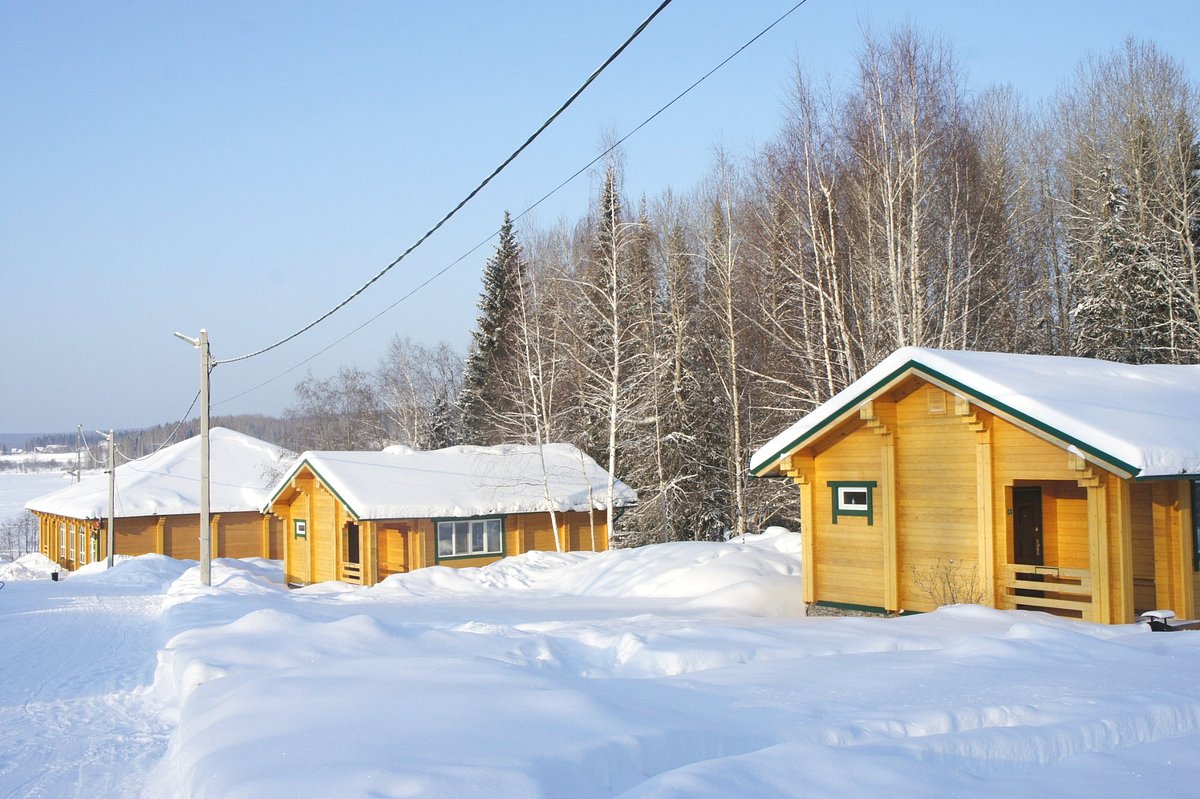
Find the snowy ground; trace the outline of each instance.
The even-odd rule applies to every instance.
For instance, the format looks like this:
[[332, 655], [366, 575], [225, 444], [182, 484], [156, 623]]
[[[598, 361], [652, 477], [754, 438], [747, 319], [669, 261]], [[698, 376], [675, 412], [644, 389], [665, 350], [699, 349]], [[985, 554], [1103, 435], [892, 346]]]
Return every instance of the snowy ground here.
[[810, 619], [799, 616], [798, 536], [782, 533], [738, 543], [681, 543], [594, 555], [531, 553], [482, 570], [425, 569], [364, 590], [328, 584], [290, 592], [281, 587], [279, 565], [268, 561], [217, 561], [212, 589], [199, 586], [196, 568], [154, 555], [126, 561], [110, 572], [10, 583], [0, 594], [0, 796], [375, 797], [909, 797], [1052, 795], [1064, 797], [1196, 795], [1200, 772], [1200, 634], [1078, 624], [1039, 614], [957, 607], [901, 619]]

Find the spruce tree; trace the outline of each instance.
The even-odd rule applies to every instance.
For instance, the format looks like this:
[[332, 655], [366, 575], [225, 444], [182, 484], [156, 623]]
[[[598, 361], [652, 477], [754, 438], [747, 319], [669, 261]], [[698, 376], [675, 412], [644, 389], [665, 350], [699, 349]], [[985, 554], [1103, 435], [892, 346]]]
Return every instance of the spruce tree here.
[[512, 368], [517, 344], [517, 311], [518, 293], [521, 276], [521, 254], [510, 215], [506, 210], [494, 254], [486, 264], [478, 307], [480, 312], [465, 366], [459, 404], [462, 412], [461, 439], [463, 443], [482, 445], [499, 443], [496, 419], [503, 414], [507, 406], [504, 387], [508, 382], [502, 377]]
[[439, 391], [429, 415], [425, 422], [425, 429], [422, 434], [420, 443], [422, 449], [433, 450], [454, 446], [458, 443], [456, 433], [454, 419], [454, 409], [452, 404], [444, 391]]

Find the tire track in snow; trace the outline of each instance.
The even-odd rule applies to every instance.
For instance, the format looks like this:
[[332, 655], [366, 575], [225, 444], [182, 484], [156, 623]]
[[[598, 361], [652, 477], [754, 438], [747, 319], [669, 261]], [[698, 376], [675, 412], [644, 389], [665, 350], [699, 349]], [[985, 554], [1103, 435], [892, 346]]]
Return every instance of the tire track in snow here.
[[0, 604], [0, 797], [106, 797], [137, 796], [144, 774], [161, 757], [169, 730], [158, 719], [147, 697], [161, 634], [160, 597], [103, 592], [96, 596], [73, 596], [68, 585], [50, 588], [44, 585], [22, 585]]

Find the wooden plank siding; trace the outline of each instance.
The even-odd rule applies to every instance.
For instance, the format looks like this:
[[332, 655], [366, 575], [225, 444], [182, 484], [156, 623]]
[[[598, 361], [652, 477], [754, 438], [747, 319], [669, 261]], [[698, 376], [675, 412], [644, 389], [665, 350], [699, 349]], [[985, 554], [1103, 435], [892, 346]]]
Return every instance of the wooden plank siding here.
[[900, 531], [899, 576], [899, 606], [890, 609], [933, 610], [933, 602], [914, 584], [915, 572], [928, 572], [951, 560], [966, 573], [973, 569], [978, 570], [978, 506], [976, 479], [976, 436], [955, 412], [953, 396], [933, 386], [911, 393], [897, 404], [897, 447], [896, 460], [897, 526]]
[[[882, 526], [868, 523], [868, 518], [841, 516], [833, 524], [833, 492], [827, 485], [828, 481], [880, 481], [882, 477], [880, 444], [874, 431], [861, 419], [852, 419], [841, 426], [813, 453], [814, 465], [812, 529], [814, 595], [821, 601], [880, 607], [884, 605], [884, 546]], [[876, 491], [874, 513], [879, 514], [887, 512], [880, 492]]]
[[[160, 554], [179, 559], [199, 560], [199, 514], [129, 517], [117, 518], [114, 523], [115, 554], [129, 556]], [[82, 520], [35, 512], [39, 520], [41, 539], [40, 551], [67, 569], [76, 569], [89, 563], [107, 558], [107, 523], [100, 519], [98, 529], [95, 520]], [[271, 556], [263, 548], [264, 515], [256, 511], [214, 514], [214, 556], [235, 558]], [[59, 554], [60, 537], [59, 525], [65, 526], [68, 536], [73, 536], [74, 547], [66, 547], [66, 557]], [[85, 536], [85, 546], [80, 549], [79, 536], [81, 530]]]

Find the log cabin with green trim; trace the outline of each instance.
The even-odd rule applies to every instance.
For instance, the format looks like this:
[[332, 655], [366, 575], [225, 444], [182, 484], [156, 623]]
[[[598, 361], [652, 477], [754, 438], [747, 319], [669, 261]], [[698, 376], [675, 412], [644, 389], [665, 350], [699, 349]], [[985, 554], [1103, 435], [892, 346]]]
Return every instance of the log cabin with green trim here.
[[750, 466], [756, 477], [784, 477], [797, 483], [801, 497], [804, 601], [818, 607], [886, 613], [932, 610], [936, 604], [925, 579], [939, 573], [961, 581], [962, 594], [993, 608], [1038, 610], [1102, 623], [1128, 623], [1150, 609], [1170, 609], [1183, 618], [1195, 618], [1200, 588], [1200, 366], [1130, 365], [1080, 358], [902, 348], [758, 450]]
[[[517, 445], [489, 447], [463, 446], [425, 452], [398, 445], [375, 452], [308, 451], [303, 454], [272, 490], [263, 511], [286, 529], [284, 552], [286, 581], [293, 586], [334, 580], [370, 586], [394, 575], [433, 565], [460, 567], [482, 566], [532, 550], [555, 551], [604, 551], [609, 545], [607, 522], [608, 474], [595, 461], [570, 444], [547, 444], [542, 447]], [[620, 480], [613, 481], [614, 513], [635, 503], [637, 495]]]
[[[180, 559], [200, 559], [200, 439], [198, 435], [116, 468], [114, 506], [114, 555], [161, 554]], [[294, 456], [272, 444], [219, 426], [210, 430], [210, 519], [212, 556], [282, 558], [283, 524], [262, 514], [260, 507], [276, 476]], [[96, 475], [30, 501], [25, 505], [39, 520], [40, 552], [69, 570], [107, 558], [108, 476]]]

